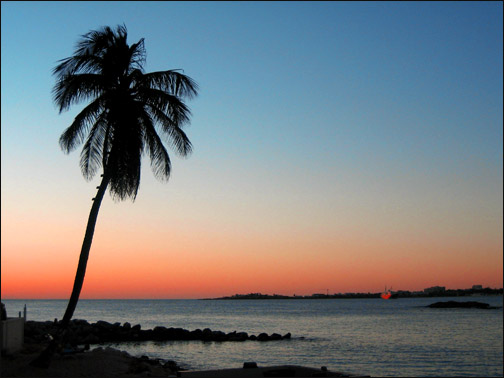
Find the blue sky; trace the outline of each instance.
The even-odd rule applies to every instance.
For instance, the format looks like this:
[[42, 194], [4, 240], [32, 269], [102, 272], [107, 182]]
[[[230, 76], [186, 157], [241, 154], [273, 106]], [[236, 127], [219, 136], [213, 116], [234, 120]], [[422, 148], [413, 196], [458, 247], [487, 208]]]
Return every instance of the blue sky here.
[[[154, 181], [146, 160], [138, 200], [140, 212], [156, 213], [156, 202], [176, 199], [176, 209], [190, 222], [200, 222], [202, 226], [229, 229], [233, 225], [265, 231], [279, 226], [327, 236], [360, 231], [377, 236], [391, 229], [401, 229], [411, 238], [427, 235], [441, 239], [449, 235], [499, 244], [502, 233], [503, 89], [502, 2], [142, 2], [2, 2], [2, 86], [2, 209], [2, 215], [23, 211], [8, 207], [8, 203], [25, 203], [26, 208], [44, 215], [53, 205], [52, 195], [84, 219], [89, 202], [76, 200], [93, 196], [94, 184], [84, 182], [78, 167], [79, 151], [66, 156], [59, 150], [58, 137], [81, 108], [77, 106], [59, 116], [50, 94], [55, 79], [50, 74], [59, 59], [70, 56], [80, 35], [105, 25], [126, 24], [130, 44], [145, 38], [148, 71], [180, 68], [200, 84], [200, 95], [188, 104], [194, 114], [187, 132], [195, 148], [190, 159], [173, 158], [173, 172], [168, 186]], [[497, 264], [503, 260], [494, 251], [490, 253]], [[46, 205], [34, 201], [45, 197]]]

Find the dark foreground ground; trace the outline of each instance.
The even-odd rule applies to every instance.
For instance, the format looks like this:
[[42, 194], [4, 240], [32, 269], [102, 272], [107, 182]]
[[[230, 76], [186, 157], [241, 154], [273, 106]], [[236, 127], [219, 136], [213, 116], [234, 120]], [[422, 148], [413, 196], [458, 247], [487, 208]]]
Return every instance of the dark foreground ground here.
[[120, 377], [149, 376], [157, 377], [168, 376], [176, 376], [176, 370], [162, 364], [157, 361], [147, 360], [130, 356], [128, 353], [110, 348], [100, 348], [90, 351], [79, 353], [65, 355], [55, 354], [49, 368], [38, 368], [30, 366], [29, 363], [42, 351], [43, 347], [39, 345], [26, 345], [24, 349], [17, 353], [7, 356], [1, 356], [1, 377]]
[[99, 348], [89, 351], [63, 355], [58, 353], [54, 356], [49, 368], [38, 368], [28, 365], [42, 350], [42, 346], [31, 344], [24, 347], [21, 351], [11, 355], [1, 357], [1, 377], [103, 377], [107, 378], [116, 377], [229, 377], [307, 377], [353, 376], [348, 374], [328, 371], [324, 368], [318, 369], [299, 366], [283, 366], [261, 367], [199, 371], [180, 371], [177, 365], [173, 362], [164, 362], [143, 357], [139, 358], [131, 356], [125, 352], [110, 348]]

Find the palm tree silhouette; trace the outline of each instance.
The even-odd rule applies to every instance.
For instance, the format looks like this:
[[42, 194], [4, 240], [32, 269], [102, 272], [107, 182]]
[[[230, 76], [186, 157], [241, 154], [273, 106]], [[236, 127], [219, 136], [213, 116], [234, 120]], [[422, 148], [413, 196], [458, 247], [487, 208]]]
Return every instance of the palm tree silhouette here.
[[182, 127], [189, 122], [190, 111], [183, 101], [197, 96], [197, 84], [189, 77], [176, 70], [145, 73], [143, 67], [146, 57], [144, 38], [129, 46], [127, 42], [127, 28], [123, 25], [113, 30], [108, 27], [86, 33], [78, 43], [73, 56], [60, 60], [52, 73], [58, 78], [53, 90], [54, 99], [60, 113], [69, 109], [71, 105], [87, 100], [91, 101], [75, 118], [71, 125], [61, 135], [59, 142], [64, 152], [69, 153], [84, 142], [80, 160], [80, 167], [85, 178], [90, 181], [101, 167], [103, 171], [102, 178], [92, 205], [83, 242], [73, 288], [61, 325], [62, 329], [66, 328], [74, 313], [82, 287], [99, 208], [107, 188], [115, 200], [135, 199], [140, 185], [141, 156], [145, 153], [149, 154], [154, 175], [161, 180], [168, 180], [171, 169], [170, 159], [161, 137], [165, 137], [173, 149], [181, 156], [186, 156], [192, 151], [192, 146]]
[[150, 156], [152, 169], [156, 177], [162, 180], [169, 179], [171, 167], [170, 158], [156, 129], [156, 125], [181, 156], [187, 156], [193, 147], [181, 127], [189, 121], [190, 111], [181, 99], [196, 96], [197, 85], [192, 79], [174, 70], [149, 73], [144, 73], [143, 66], [146, 56], [143, 39], [131, 46], [127, 45], [127, 31], [125, 26], [118, 26], [115, 32], [109, 27], [87, 33], [79, 42], [74, 55], [60, 61], [53, 72], [57, 77], [57, 82], [53, 90], [54, 99], [61, 113], [75, 103], [88, 99], [92, 100], [75, 118], [73, 122], [60, 137], [60, 147], [68, 153], [84, 142], [79, 165], [85, 178], [89, 181], [101, 166], [103, 170], [102, 179], [92, 206], [81, 251], [77, 272], [70, 300], [62, 321], [64, 327], [71, 319], [81, 291], [98, 212], [105, 191], [110, 185], [110, 193], [115, 199], [136, 198], [140, 182], [141, 155], [147, 150]]

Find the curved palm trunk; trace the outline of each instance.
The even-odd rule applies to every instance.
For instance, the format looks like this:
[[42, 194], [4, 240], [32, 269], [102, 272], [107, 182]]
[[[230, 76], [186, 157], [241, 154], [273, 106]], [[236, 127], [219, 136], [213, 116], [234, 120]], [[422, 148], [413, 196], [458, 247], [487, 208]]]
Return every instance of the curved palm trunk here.
[[87, 264], [89, 253], [91, 247], [94, 231], [99, 210], [102, 200], [109, 182], [109, 176], [104, 174], [96, 196], [93, 200], [93, 204], [89, 216], [84, 239], [82, 246], [79, 260], [73, 288], [70, 299], [65, 312], [61, 325], [64, 329], [69, 323], [75, 310], [80, 294], [83, 285]]
[[53, 355], [64, 336], [66, 330], [76, 308], [82, 287], [85, 275], [89, 253], [90, 250], [99, 209], [104, 195], [110, 179], [104, 174], [96, 196], [93, 200], [93, 204], [89, 216], [84, 239], [82, 246], [78, 265], [73, 288], [69, 302], [62, 321], [60, 325], [60, 330], [59, 334], [55, 336], [46, 349], [35, 359], [29, 364], [36, 367], [48, 368], [50, 364]]

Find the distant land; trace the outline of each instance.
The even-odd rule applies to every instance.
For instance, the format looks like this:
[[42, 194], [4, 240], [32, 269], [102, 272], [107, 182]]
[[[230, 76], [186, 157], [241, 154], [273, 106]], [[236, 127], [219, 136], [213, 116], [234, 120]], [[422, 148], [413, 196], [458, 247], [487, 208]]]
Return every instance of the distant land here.
[[[483, 288], [479, 285], [475, 285], [470, 289], [448, 289], [438, 286], [427, 288], [422, 291], [415, 291], [413, 292], [400, 290], [396, 291], [391, 290], [392, 299], [401, 298], [424, 297], [452, 297], [475, 296], [498, 295], [503, 295], [503, 288], [497, 289], [487, 288]], [[233, 300], [252, 299], [256, 300], [265, 299], [341, 299], [364, 298], [380, 298], [381, 293], [371, 293], [351, 293], [323, 294], [319, 293], [306, 296], [301, 296], [295, 295], [291, 296], [275, 294], [271, 295], [258, 293], [242, 294], [236, 294], [231, 296], [216, 298], [205, 298], [205, 300]]]

